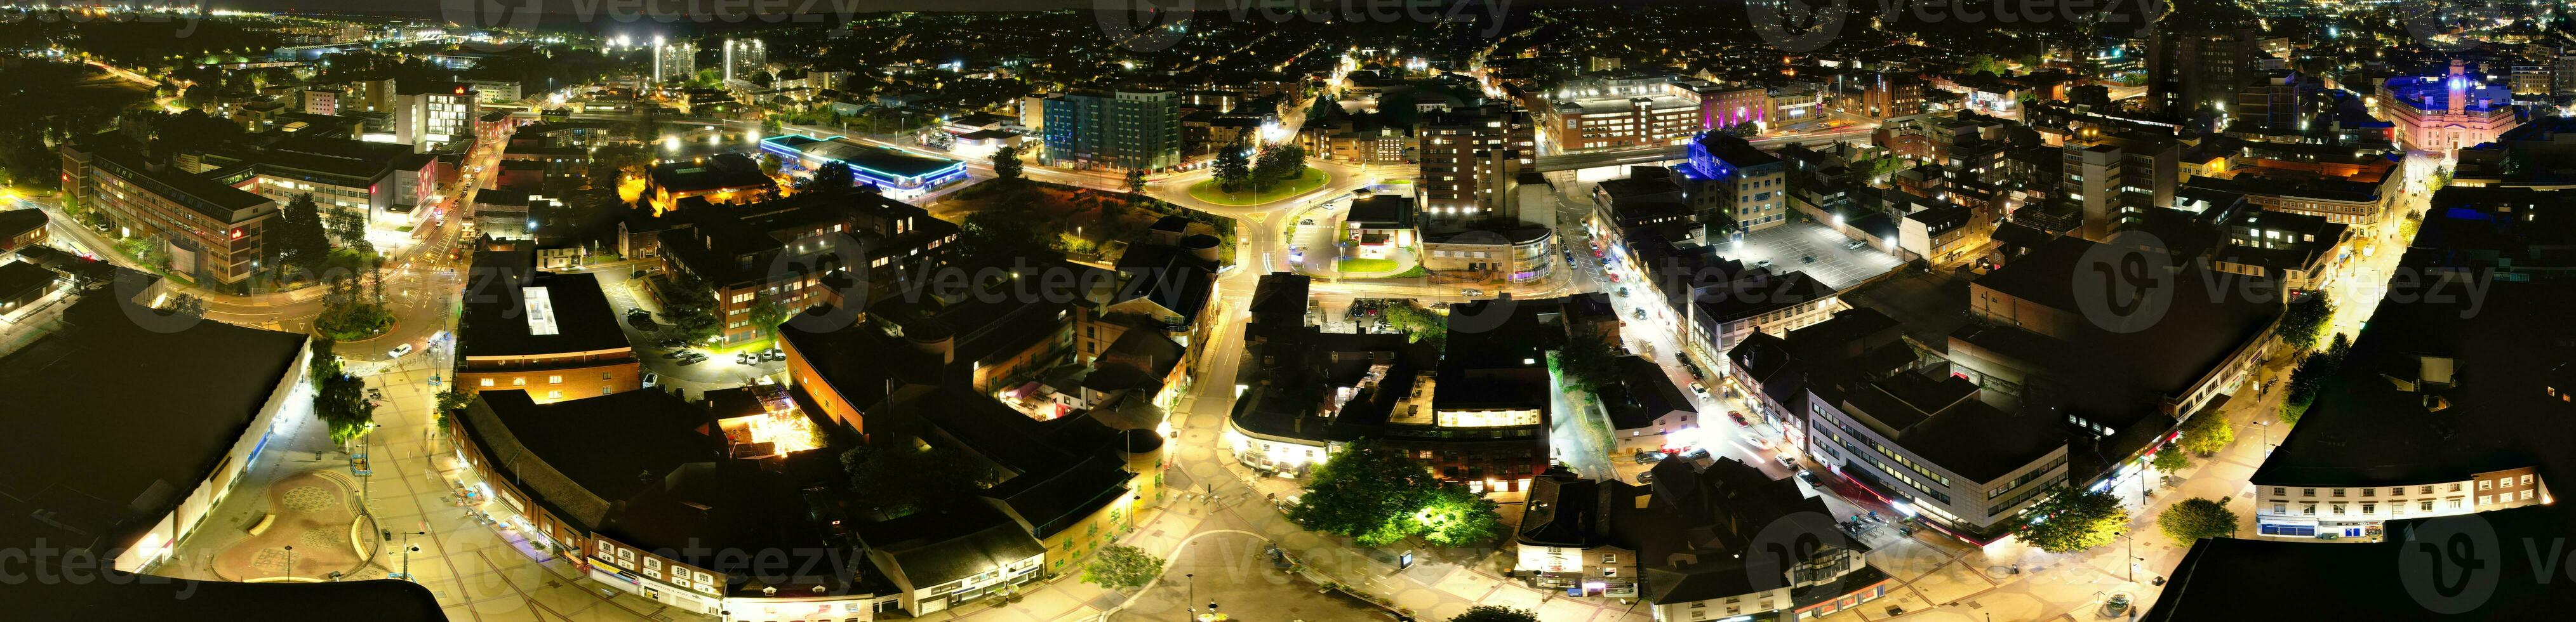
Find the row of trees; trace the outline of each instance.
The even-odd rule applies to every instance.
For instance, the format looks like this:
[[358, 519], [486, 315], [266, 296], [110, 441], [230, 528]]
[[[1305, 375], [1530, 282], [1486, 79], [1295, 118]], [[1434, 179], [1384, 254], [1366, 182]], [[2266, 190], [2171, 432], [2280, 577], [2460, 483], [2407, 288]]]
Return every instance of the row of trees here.
[[1251, 146], [1240, 143], [1218, 150], [1213, 166], [1212, 175], [1223, 191], [1232, 192], [1248, 189], [1255, 191], [1265, 191], [1282, 182], [1293, 181], [1303, 176], [1307, 168], [1304, 149], [1294, 144], [1274, 144], [1255, 152]]
[[[2129, 513], [2110, 493], [2066, 491], [2034, 507], [2033, 512], [2044, 519], [2035, 521], [2022, 528], [2018, 535], [2023, 541], [2046, 552], [2071, 553], [2110, 544], [2128, 535]], [[2199, 539], [2234, 536], [2238, 531], [2238, 516], [2226, 506], [2228, 499], [2190, 498], [2169, 506], [2157, 516], [2158, 530], [2178, 547], [2189, 547]]]
[[309, 342], [311, 349], [307, 372], [316, 389], [312, 404], [316, 418], [329, 426], [333, 443], [344, 444], [362, 434], [371, 426], [374, 404], [366, 398], [364, 380], [346, 372], [340, 360], [333, 352], [334, 340], [317, 337]]

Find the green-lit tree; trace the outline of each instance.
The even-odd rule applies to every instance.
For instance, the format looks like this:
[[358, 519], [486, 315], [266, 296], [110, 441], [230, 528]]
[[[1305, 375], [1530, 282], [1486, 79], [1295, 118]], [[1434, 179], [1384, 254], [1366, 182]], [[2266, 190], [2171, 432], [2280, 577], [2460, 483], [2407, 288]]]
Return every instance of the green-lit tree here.
[[1399, 450], [1364, 440], [1348, 446], [1317, 468], [1301, 502], [1289, 510], [1289, 519], [1307, 529], [1352, 537], [1365, 546], [1382, 546], [1419, 534], [1444, 547], [1487, 542], [1499, 531], [1499, 516], [1493, 504], [1436, 477], [1428, 466]]
[[2031, 521], [2020, 528], [2018, 535], [2023, 541], [2043, 550], [2056, 553], [2070, 553], [2108, 544], [2125, 534], [2129, 517], [2126, 509], [2110, 494], [2068, 489], [2059, 491], [2033, 508]]
[[1130, 194], [1141, 194], [1146, 186], [1146, 171], [1140, 168], [1131, 168], [1126, 172], [1125, 187]]
[[2222, 497], [2215, 500], [2204, 498], [2186, 499], [2171, 505], [2158, 516], [2158, 528], [2179, 547], [2189, 547], [2202, 538], [2230, 537], [2238, 532], [2238, 516], [2225, 506], [2230, 498]]
[[1099, 551], [1086, 566], [1080, 578], [1084, 582], [1092, 583], [1111, 590], [1126, 590], [1142, 587], [1163, 573], [1164, 560], [1152, 556], [1135, 547], [1126, 545], [1110, 545]]
[[2180, 448], [2203, 457], [2212, 456], [2234, 440], [2234, 432], [2224, 416], [2214, 412], [2205, 412], [2192, 417], [2183, 423], [2178, 444]]
[[2317, 348], [2326, 323], [2335, 311], [2335, 306], [2328, 298], [2325, 292], [2319, 291], [2306, 300], [2287, 305], [2274, 331], [2293, 352], [2307, 352]]
[[1498, 504], [1455, 484], [1447, 484], [1437, 489], [1421, 509], [1416, 510], [1412, 518], [1419, 526], [1426, 541], [1438, 546], [1457, 547], [1492, 543], [1501, 531]]
[[2167, 446], [2153, 455], [2150, 461], [2150, 465], [2157, 470], [2169, 473], [2177, 471], [2190, 465], [2191, 459], [2189, 453], [2176, 446]]
[[1251, 173], [1256, 190], [1266, 190], [1282, 182], [1292, 182], [1302, 177], [1308, 167], [1305, 161], [1305, 151], [1296, 144], [1275, 144], [1261, 151]]
[[329, 427], [334, 444], [344, 444], [364, 433], [371, 426], [374, 406], [365, 396], [365, 385], [362, 379], [345, 373], [339, 360], [332, 352], [335, 341], [317, 336], [311, 340], [311, 360], [308, 365], [308, 374], [315, 387], [312, 405], [315, 416]]
[[1450, 619], [1449, 622], [1538, 622], [1539, 618], [1529, 610], [1493, 605], [1477, 605]]
[[1447, 326], [1447, 317], [1407, 301], [1408, 303], [1383, 307], [1381, 314], [1395, 330], [1405, 333], [1408, 337], [1408, 342], [1419, 342], [1429, 340], [1438, 345], [1445, 341]]

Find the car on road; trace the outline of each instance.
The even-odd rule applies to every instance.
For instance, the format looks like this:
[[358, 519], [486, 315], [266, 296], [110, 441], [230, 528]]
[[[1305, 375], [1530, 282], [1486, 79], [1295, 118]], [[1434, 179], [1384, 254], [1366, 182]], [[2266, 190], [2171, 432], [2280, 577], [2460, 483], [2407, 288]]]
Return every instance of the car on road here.
[[1744, 414], [1739, 411], [1731, 411], [1727, 414], [1737, 425], [1745, 427], [1750, 427], [1750, 423]]
[[1767, 259], [1759, 260], [1754, 263], [1755, 267], [1762, 268], [1768, 268], [1772, 266], [1773, 262]]
[[692, 357], [684, 357], [679, 360], [678, 364], [682, 366], [694, 365], [704, 360], [703, 357], [690, 356]]
[[1853, 240], [1845, 245], [1846, 250], [1857, 250], [1867, 246], [1867, 242], [1860, 240]]
[[408, 354], [414, 351], [414, 346], [408, 343], [404, 343], [397, 346], [388, 352], [390, 358], [399, 358]]
[[1654, 480], [1654, 476], [1653, 472], [1649, 471], [1647, 472], [1642, 472], [1637, 475], [1636, 480], [1639, 484], [1652, 484]]
[[1710, 399], [1710, 394], [1706, 388], [1704, 383], [1698, 380], [1694, 380], [1689, 385], [1690, 389], [1702, 399]]
[[657, 386], [659, 379], [658, 374], [648, 372], [643, 375], [641, 381], [641, 386], [645, 388], [649, 388]]
[[1624, 287], [1619, 287], [1616, 291], [1617, 295], [1623, 297], [1628, 295], [1628, 288], [1623, 286]]
[[1469, 297], [1474, 297], [1483, 296], [1484, 292], [1478, 289], [1471, 288], [1461, 289], [1461, 295]]
[[1301, 225], [1312, 225], [1316, 224], [1314, 220], [1310, 218], [1306, 219], [1302, 219], [1299, 223]]
[[1710, 452], [1705, 448], [1695, 447], [1682, 452], [1677, 457], [1687, 460], [1694, 460], [1710, 457]]
[[1651, 464], [1659, 462], [1670, 456], [1660, 451], [1642, 451], [1636, 453], [1633, 458], [1633, 461], [1639, 464]]

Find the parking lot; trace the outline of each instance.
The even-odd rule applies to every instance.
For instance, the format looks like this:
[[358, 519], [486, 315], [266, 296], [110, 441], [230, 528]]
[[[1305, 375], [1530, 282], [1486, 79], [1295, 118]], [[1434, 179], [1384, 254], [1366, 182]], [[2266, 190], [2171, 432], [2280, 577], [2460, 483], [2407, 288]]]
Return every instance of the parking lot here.
[[1749, 265], [1765, 260], [1772, 261], [1772, 269], [1780, 272], [1803, 271], [1820, 282], [1837, 289], [1844, 288], [1894, 268], [1900, 263], [1895, 257], [1865, 246], [1855, 250], [1846, 248], [1849, 239], [1821, 225], [1809, 222], [1793, 221], [1778, 226], [1747, 233], [1741, 242], [1718, 245], [1721, 256], [1743, 261]]

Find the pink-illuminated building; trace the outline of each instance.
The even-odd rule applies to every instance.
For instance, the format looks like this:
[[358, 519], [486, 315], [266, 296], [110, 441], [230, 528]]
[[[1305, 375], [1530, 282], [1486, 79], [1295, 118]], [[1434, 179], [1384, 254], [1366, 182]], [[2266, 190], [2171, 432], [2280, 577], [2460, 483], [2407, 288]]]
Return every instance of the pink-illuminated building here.
[[2446, 75], [2430, 76], [2406, 76], [2390, 78], [2381, 84], [2375, 104], [2381, 116], [2395, 126], [2405, 148], [2447, 154], [2462, 148], [2489, 142], [2523, 123], [2523, 113], [2513, 105], [2510, 85], [2486, 83], [2483, 76], [2467, 75], [2463, 61], [2453, 60]]

